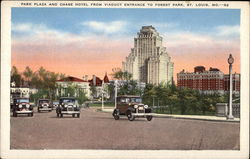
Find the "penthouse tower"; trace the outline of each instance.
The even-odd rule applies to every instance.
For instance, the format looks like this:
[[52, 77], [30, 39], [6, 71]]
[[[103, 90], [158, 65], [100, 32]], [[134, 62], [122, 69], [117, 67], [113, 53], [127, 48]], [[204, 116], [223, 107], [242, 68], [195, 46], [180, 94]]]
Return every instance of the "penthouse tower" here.
[[138, 33], [136, 38], [134, 38], [134, 48], [131, 49], [131, 53], [128, 55], [123, 63], [123, 70], [128, 72], [132, 74], [134, 80], [138, 80], [140, 82], [148, 83], [157, 85], [160, 83], [172, 83], [173, 75], [173, 68], [174, 64], [171, 62], [171, 58], [167, 52], [165, 47], [163, 47], [162, 42], [163, 38], [159, 34], [153, 26], [143, 26]]

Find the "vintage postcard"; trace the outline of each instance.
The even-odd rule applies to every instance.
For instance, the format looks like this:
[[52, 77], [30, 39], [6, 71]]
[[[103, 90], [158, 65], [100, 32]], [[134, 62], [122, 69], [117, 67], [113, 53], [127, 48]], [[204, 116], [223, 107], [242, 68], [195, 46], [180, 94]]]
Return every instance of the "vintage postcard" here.
[[79, 1], [3, 1], [1, 11], [1, 130], [1, 158], [141, 158], [234, 158], [244, 159], [249, 158], [249, 2], [238, 2], [216, 1], [207, 2], [191, 1]]

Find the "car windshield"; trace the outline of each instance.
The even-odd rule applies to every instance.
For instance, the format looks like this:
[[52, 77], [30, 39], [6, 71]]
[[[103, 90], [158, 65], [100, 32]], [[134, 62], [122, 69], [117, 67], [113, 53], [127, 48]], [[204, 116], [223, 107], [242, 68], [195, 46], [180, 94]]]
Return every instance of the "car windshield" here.
[[76, 100], [74, 99], [60, 99], [60, 102], [63, 103], [75, 103]]
[[17, 102], [20, 103], [28, 103], [29, 101], [29, 99], [17, 99]]
[[142, 99], [140, 98], [132, 98], [130, 99], [132, 103], [141, 103], [142, 101]]
[[121, 98], [120, 102], [125, 103], [141, 103], [142, 102], [141, 98], [137, 98], [139, 97], [135, 98]]
[[49, 103], [49, 101], [47, 100], [40, 100], [39, 103]]
[[59, 104], [59, 102], [57, 101], [55, 102], [52, 103], [54, 104]]

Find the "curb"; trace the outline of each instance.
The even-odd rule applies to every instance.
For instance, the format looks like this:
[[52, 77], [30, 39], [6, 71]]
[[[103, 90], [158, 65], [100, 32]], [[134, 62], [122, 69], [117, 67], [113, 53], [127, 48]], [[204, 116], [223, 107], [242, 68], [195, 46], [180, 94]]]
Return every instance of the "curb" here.
[[233, 123], [237, 122], [235, 123], [240, 123], [240, 120], [231, 120], [221, 119], [223, 120], [217, 119], [212, 119], [200, 118], [196, 118], [182, 117], [171, 116], [163, 115], [159, 114], [159, 116], [157, 113], [157, 115], [153, 117], [158, 118], [168, 118], [179, 119], [194, 120], [198, 120], [209, 121], [224, 122], [235, 122]]
[[[227, 122], [240, 123], [240, 120], [234, 120], [218, 119], [214, 119], [200, 118], [196, 118], [188, 117], [182, 116], [184, 117], [178, 116], [172, 116], [164, 114], [156, 114], [156, 112], [153, 116], [156, 118], [167, 118], [180, 119], [195, 120], [211, 121], [222, 122]], [[105, 110], [96, 110], [97, 112], [112, 113], [111, 111]]]

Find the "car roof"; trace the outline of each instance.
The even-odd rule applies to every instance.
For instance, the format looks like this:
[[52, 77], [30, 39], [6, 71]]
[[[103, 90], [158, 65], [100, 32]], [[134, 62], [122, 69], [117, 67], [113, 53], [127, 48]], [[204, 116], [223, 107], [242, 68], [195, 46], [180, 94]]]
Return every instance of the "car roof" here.
[[13, 98], [16, 99], [30, 99], [26, 97], [16, 97], [18, 98]]
[[77, 99], [74, 97], [60, 97], [60, 99]]
[[128, 98], [135, 97], [140, 98], [140, 96], [132, 95], [122, 95], [120, 96], [116, 96], [119, 97], [130, 97]]
[[51, 100], [49, 99], [38, 99], [41, 100]]

